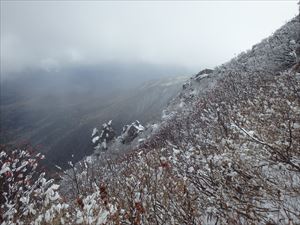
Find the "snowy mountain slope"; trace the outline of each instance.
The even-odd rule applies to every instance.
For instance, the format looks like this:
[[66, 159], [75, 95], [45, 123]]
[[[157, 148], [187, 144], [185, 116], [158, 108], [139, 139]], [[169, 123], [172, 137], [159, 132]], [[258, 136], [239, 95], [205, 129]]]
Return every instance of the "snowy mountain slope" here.
[[[209, 224], [259, 224], [263, 225], [280, 224], [290, 224], [295, 225], [300, 223], [300, 105], [299, 24], [298, 16], [248, 52], [217, 68], [210, 74], [197, 81], [193, 77], [178, 96], [171, 102], [159, 127], [143, 144], [122, 157], [112, 160], [107, 153], [101, 154], [99, 158], [89, 157], [75, 165], [70, 163], [71, 170], [61, 172], [62, 179], [60, 193], [65, 199], [56, 197], [57, 186], [47, 188], [46, 184], [40, 186], [46, 189], [35, 188], [36, 192], [54, 197], [41, 206], [36, 203], [33, 190], [21, 202], [19, 207], [28, 214], [15, 213], [13, 204], [4, 205], [5, 221], [11, 219], [22, 220], [26, 223], [83, 224]], [[39, 208], [39, 216], [32, 212], [35, 208]], [[8, 164], [2, 170], [7, 172]], [[269, 43], [277, 44], [268, 47]]]
[[[274, 34], [275, 36], [265, 40], [259, 45], [262, 49], [255, 48], [256, 52], [253, 57], [253, 50], [216, 69], [210, 74], [197, 81], [193, 77], [174, 101], [167, 108], [172, 112], [171, 116], [166, 115], [165, 119], [160, 125], [159, 131], [155, 133], [140, 147], [120, 160], [101, 166], [107, 155], [103, 154], [101, 159], [91, 162], [95, 165], [100, 161], [97, 170], [102, 177], [98, 180], [117, 201], [115, 207], [122, 206], [123, 211], [117, 213], [119, 220], [125, 223], [150, 224], [197, 224], [201, 223], [216, 224], [297, 224], [300, 220], [299, 208], [300, 204], [300, 175], [299, 171], [300, 165], [300, 124], [300, 73], [294, 69], [299, 63], [296, 56], [291, 60], [292, 53], [297, 51], [297, 47], [287, 48], [291, 43], [294, 47], [299, 45], [298, 30], [288, 30], [277, 49], [285, 49], [281, 53], [272, 55], [265, 46], [266, 40], [273, 40], [288, 27], [297, 28], [299, 24], [299, 16]], [[253, 67], [252, 61], [256, 58], [264, 59], [258, 67]], [[282, 60], [272, 64], [273, 60], [278, 58]], [[236, 62], [244, 62], [243, 67]]]
[[[84, 172], [79, 174], [79, 193], [85, 193], [89, 180], [86, 175], [93, 164], [97, 175], [90, 177], [91, 181], [95, 178], [108, 195], [107, 202], [117, 208], [121, 207], [121, 211], [117, 211], [117, 218], [124, 223], [133, 224], [137, 220], [141, 224], [152, 224], [156, 222], [160, 224], [198, 224], [204, 222], [208, 224], [291, 224], [297, 224], [300, 220], [299, 208], [300, 204], [300, 148], [300, 104], [299, 100], [300, 74], [292, 71], [286, 71], [277, 76], [261, 72], [250, 76], [246, 73], [233, 76], [226, 76], [217, 83], [218, 90], [208, 91], [206, 96], [198, 99], [193, 106], [183, 113], [178, 114], [168, 121], [155, 136], [131, 154], [118, 161], [109, 161], [104, 153], [98, 161], [91, 157], [76, 168]], [[62, 184], [69, 194], [73, 192], [67, 184], [72, 181], [66, 176]], [[83, 197], [84, 204], [90, 204], [92, 196]], [[106, 219], [108, 224], [114, 224], [115, 216]], [[83, 215], [89, 215], [88, 211], [83, 210]], [[91, 214], [91, 218], [97, 218], [97, 214]], [[73, 172], [69, 170], [69, 176], [72, 177]], [[99, 205], [93, 208], [100, 211]], [[89, 163], [86, 168], [83, 163]]]
[[175, 111], [181, 110], [187, 104], [194, 101], [195, 97], [201, 96], [208, 90], [212, 89], [215, 85], [217, 80], [230, 73], [246, 72], [250, 74], [255, 72], [264, 71], [270, 73], [277, 73], [291, 67], [297, 61], [299, 61], [300, 50], [300, 25], [299, 16], [297, 16], [279, 29], [271, 36], [263, 40], [259, 43], [255, 45], [249, 50], [240, 54], [228, 62], [214, 69], [214, 71], [201, 79], [197, 79], [196, 75], [189, 80], [185, 85], [185, 87], [178, 96], [178, 97], [171, 102], [169, 104], [165, 111], [167, 115]]

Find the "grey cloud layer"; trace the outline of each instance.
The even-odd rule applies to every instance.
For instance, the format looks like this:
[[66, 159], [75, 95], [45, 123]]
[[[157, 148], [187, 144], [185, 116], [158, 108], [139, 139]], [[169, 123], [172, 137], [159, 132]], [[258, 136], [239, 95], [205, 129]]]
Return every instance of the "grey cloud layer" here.
[[1, 72], [19, 71], [27, 67], [41, 67], [45, 69], [55, 69], [64, 65], [75, 64], [92, 64], [110, 61], [127, 62], [142, 62], [158, 64], [174, 64], [190, 68], [211, 67], [224, 62], [269, 35], [297, 13], [297, 1], [267, 1], [263, 2], [253, 1], [217, 1], [165, 2], [153, 1], [136, 2], [78, 1], [63, 1], [59, 2], [49, 1], [1, 1]]

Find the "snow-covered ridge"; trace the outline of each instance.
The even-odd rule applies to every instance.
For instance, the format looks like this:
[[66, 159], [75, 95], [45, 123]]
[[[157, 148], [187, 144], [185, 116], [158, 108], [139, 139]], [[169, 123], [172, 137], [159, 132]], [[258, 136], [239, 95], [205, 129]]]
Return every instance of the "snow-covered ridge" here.
[[295, 65], [300, 59], [300, 18], [299, 15], [280, 28], [269, 37], [263, 40], [259, 43], [255, 45], [248, 51], [240, 53], [239, 55], [228, 62], [221, 65], [211, 70], [206, 69], [191, 77], [184, 85], [182, 91], [178, 94], [176, 98], [172, 100], [164, 111], [164, 117], [167, 118], [175, 112], [184, 110], [184, 107], [194, 102], [195, 98], [204, 95], [209, 90], [215, 87], [215, 85], [219, 79], [231, 73], [237, 73], [246, 72], [250, 75], [257, 72], [263, 71], [269, 73], [277, 74]]

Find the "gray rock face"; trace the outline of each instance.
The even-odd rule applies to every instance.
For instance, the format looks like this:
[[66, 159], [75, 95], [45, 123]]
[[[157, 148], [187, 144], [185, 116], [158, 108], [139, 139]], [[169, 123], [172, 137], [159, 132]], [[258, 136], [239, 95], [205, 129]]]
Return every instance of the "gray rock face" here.
[[138, 134], [144, 131], [144, 127], [142, 126], [138, 120], [137, 120], [130, 125], [125, 125], [123, 128], [123, 130], [121, 136], [121, 140], [123, 144], [125, 144], [129, 143], [138, 136]]
[[197, 74], [196, 75], [194, 79], [197, 81], [203, 80], [202, 79], [207, 77], [214, 72], [213, 71], [212, 69], [205, 69], [201, 71]]
[[196, 73], [196, 77], [200, 76], [198, 75], [209, 74], [213, 72], [213, 70], [211, 69], [203, 69], [205, 70], [201, 70], [197, 75]]

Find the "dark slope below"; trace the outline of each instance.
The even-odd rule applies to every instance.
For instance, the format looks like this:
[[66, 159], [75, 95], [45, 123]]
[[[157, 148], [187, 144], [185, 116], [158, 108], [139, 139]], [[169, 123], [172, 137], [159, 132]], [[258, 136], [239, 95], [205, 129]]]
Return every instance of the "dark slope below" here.
[[[78, 160], [93, 151], [90, 141], [90, 135], [93, 127], [108, 120], [114, 120], [115, 129], [119, 132], [124, 124], [128, 123], [137, 118], [144, 123], [160, 117], [160, 112], [167, 102], [176, 95], [183, 81], [180, 80], [172, 85], [161, 87], [160, 84], [169, 82], [164, 73], [173, 74], [183, 73], [181, 68], [158, 68], [145, 65], [106, 65], [93, 68], [87, 67], [69, 68], [52, 74], [44, 71], [28, 71], [18, 78], [2, 81], [1, 86], [1, 131], [0, 136], [2, 144], [16, 144], [24, 142], [28, 142], [33, 146], [47, 155], [47, 161], [53, 164], [65, 164], [74, 154], [74, 159]], [[158, 82], [149, 80], [162, 79]]]

